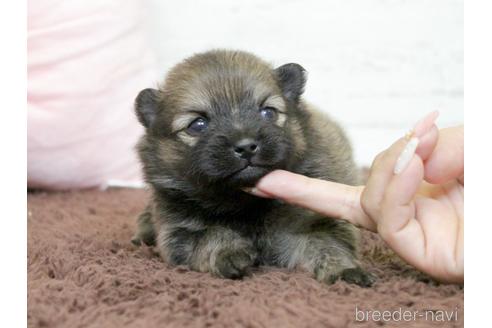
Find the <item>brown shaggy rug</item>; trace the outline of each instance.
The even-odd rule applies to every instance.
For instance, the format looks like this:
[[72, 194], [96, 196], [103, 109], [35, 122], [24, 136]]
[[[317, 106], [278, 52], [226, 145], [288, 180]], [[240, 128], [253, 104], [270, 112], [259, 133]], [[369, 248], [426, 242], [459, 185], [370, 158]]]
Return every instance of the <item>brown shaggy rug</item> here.
[[[207, 274], [188, 271], [185, 267], [171, 267], [165, 263], [149, 248], [133, 246], [130, 242], [135, 226], [135, 216], [144, 208], [148, 194], [145, 190], [111, 189], [105, 191], [93, 190], [55, 193], [31, 192], [28, 196], [28, 327], [353, 327], [401, 326], [406, 327], [463, 327], [463, 288], [455, 285], [440, 285], [411, 269], [388, 250], [376, 235], [364, 231], [363, 237], [362, 258], [366, 268], [378, 276], [376, 285], [366, 289], [339, 281], [331, 286], [322, 285], [303, 272], [288, 272], [279, 268], [261, 267], [251, 277], [236, 281], [214, 278]], [[367, 311], [371, 311], [371, 317], [367, 320]]]

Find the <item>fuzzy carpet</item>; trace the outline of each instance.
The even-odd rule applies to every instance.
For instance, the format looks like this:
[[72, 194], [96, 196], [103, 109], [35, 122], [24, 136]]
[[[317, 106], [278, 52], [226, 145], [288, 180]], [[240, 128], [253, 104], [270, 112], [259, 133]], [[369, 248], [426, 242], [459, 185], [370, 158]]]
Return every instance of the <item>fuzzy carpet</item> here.
[[[170, 267], [148, 248], [132, 246], [130, 239], [134, 231], [136, 215], [144, 208], [148, 194], [145, 190], [112, 189], [105, 191], [96, 190], [56, 193], [32, 192], [28, 193], [28, 327], [353, 327], [401, 326], [406, 327], [463, 327], [463, 288], [453, 285], [440, 285], [411, 269], [390, 252], [375, 234], [364, 232], [362, 255], [364, 266], [379, 277], [373, 288], [365, 289], [339, 281], [331, 286], [322, 285], [303, 272], [288, 272], [279, 268], [261, 267], [250, 277], [240, 281], [222, 280], [203, 273], [191, 272], [184, 267]], [[427, 317], [418, 315], [411, 321], [385, 319], [356, 321], [356, 306], [358, 310], [421, 311], [428, 310]], [[451, 321], [444, 320], [440, 311], [457, 314]]]

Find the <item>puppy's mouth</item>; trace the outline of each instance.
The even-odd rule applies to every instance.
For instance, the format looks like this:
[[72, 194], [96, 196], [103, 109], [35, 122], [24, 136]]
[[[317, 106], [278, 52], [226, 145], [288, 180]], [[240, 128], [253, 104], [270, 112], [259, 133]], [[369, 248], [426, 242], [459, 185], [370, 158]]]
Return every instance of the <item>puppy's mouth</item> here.
[[229, 175], [227, 180], [231, 183], [240, 187], [250, 187], [254, 186], [259, 179], [274, 169], [274, 167], [270, 165], [261, 165], [250, 162], [246, 163], [238, 170]]

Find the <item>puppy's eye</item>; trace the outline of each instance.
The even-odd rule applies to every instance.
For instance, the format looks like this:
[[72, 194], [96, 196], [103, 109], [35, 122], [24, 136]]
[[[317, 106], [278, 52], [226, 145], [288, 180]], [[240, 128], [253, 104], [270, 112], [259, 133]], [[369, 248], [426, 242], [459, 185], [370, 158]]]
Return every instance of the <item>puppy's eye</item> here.
[[187, 128], [187, 132], [192, 135], [197, 135], [203, 132], [208, 126], [208, 121], [204, 118], [200, 117], [191, 122]]
[[273, 107], [264, 107], [260, 109], [260, 115], [265, 119], [272, 121], [276, 120], [278, 113], [277, 114], [277, 109]]

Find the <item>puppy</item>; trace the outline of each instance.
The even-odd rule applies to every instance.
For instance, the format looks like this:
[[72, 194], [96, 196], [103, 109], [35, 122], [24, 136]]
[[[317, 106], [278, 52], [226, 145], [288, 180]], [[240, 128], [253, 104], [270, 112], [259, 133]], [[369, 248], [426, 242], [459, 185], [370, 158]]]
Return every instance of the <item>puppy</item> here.
[[255, 197], [242, 190], [253, 186], [263, 176], [276, 169], [284, 169], [311, 177], [349, 184], [357, 184], [358, 172], [354, 164], [349, 143], [339, 126], [304, 102], [301, 98], [306, 80], [306, 72], [300, 65], [290, 63], [274, 69], [268, 63], [249, 53], [238, 51], [215, 50], [191, 56], [173, 68], [160, 89], [146, 89], [140, 92], [135, 101], [136, 116], [147, 130], [137, 146], [146, 181], [152, 190], [153, 198], [138, 220], [139, 229], [132, 241], [136, 244], [156, 245], [163, 258], [173, 265], [188, 265], [191, 269], [226, 278], [242, 278], [255, 265], [272, 265], [291, 269], [301, 268], [310, 272], [320, 281], [330, 284], [339, 278], [363, 286], [370, 286], [374, 278], [360, 268], [357, 258], [357, 228], [344, 221], [323, 217], [315, 213], [274, 200]]

